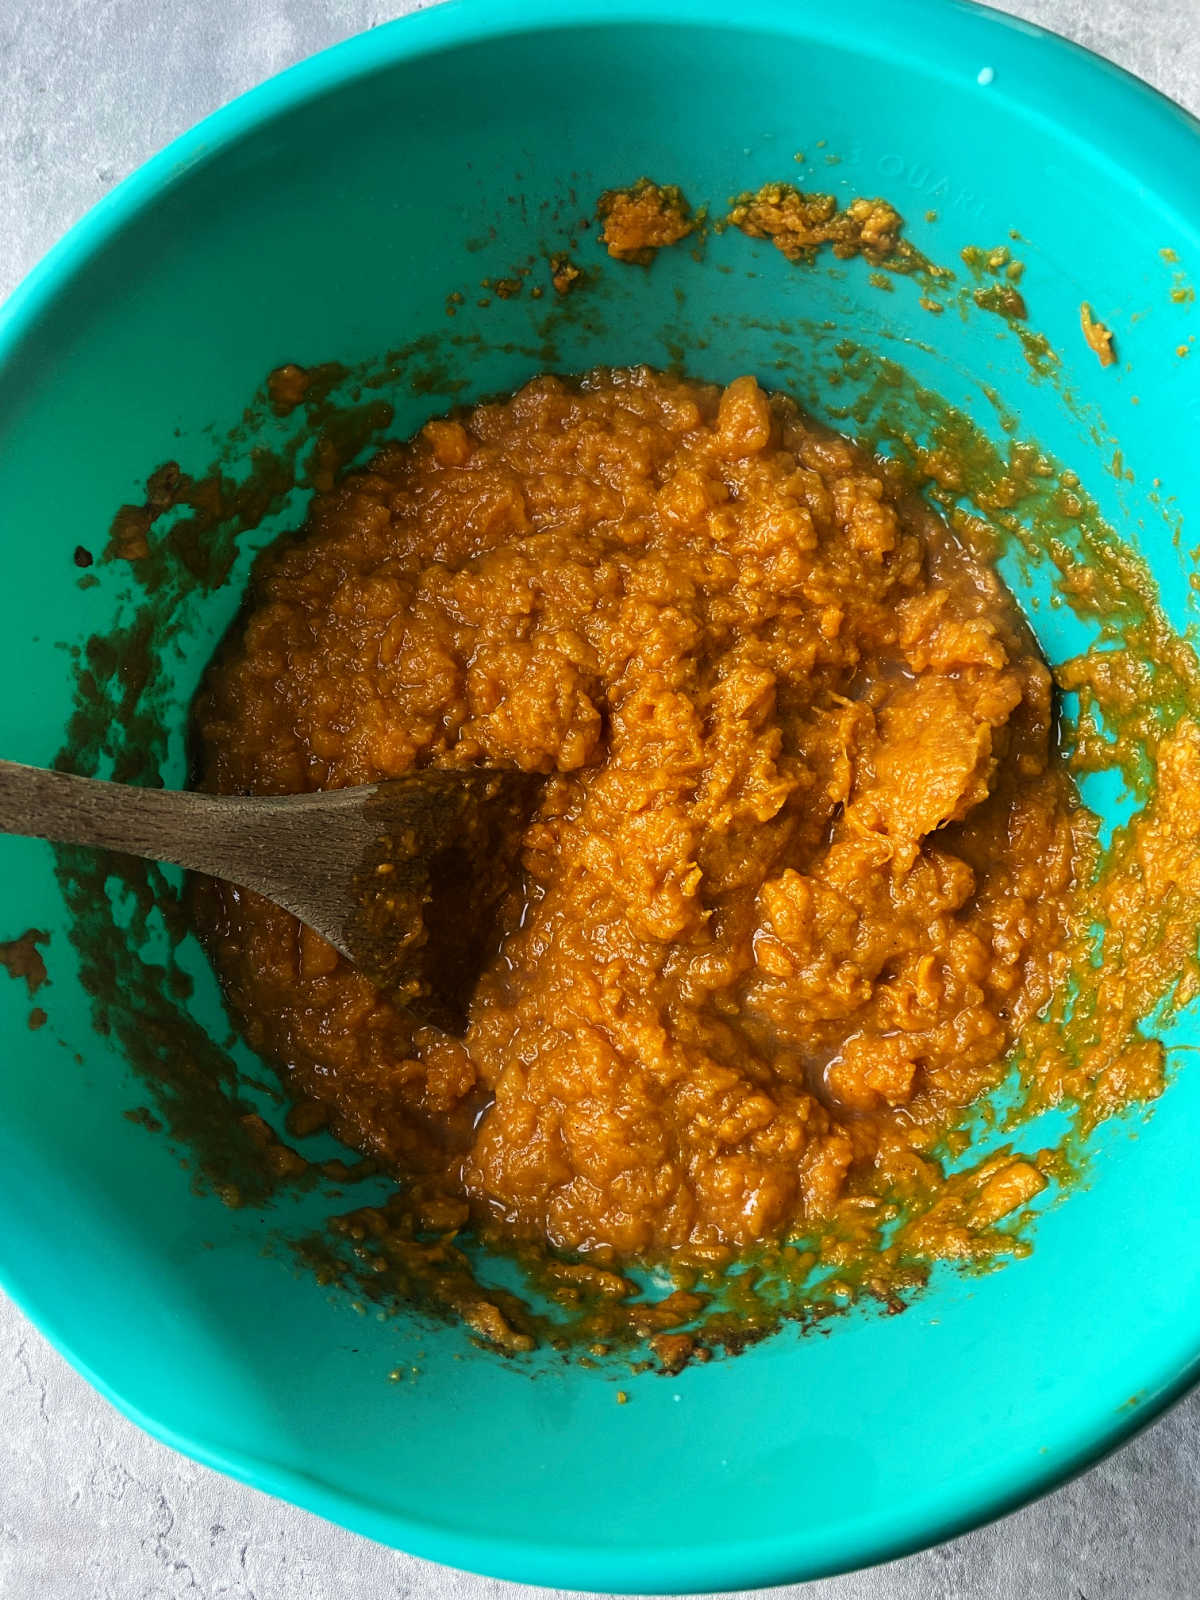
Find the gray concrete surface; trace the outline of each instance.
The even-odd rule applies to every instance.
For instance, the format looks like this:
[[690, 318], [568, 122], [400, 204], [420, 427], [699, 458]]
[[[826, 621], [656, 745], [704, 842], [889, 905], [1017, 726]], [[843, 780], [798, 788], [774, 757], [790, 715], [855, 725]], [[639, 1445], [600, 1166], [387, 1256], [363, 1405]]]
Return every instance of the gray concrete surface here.
[[[216, 1475], [168, 1451], [119, 1417], [53, 1352], [12, 1306], [0, 1298], [0, 1595], [6, 1600], [219, 1600], [402, 1600], [533, 1600], [539, 1592], [461, 1574], [391, 1552]], [[0, 0], [0, 296], [6, 294], [59, 234], [114, 182], [208, 111], [293, 61], [414, 7], [366, 0], [202, 0], [194, 6], [160, 6], [152, 0]], [[967, 1537], [885, 1568], [785, 1591], [810, 1600], [1183, 1600], [1200, 1592], [1200, 1398], [1198, 1394], [1087, 1476], [1031, 1508]], [[1200, 112], [1200, 0], [1010, 0], [1000, 8], [1057, 29], [1139, 73]]]

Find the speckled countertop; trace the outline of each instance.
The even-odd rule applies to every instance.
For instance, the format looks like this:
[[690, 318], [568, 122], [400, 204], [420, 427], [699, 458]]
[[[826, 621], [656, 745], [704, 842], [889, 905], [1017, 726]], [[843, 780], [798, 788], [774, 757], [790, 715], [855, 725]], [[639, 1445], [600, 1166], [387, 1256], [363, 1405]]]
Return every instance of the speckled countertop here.
[[[120, 1417], [57, 1356], [17, 1311], [0, 1296], [0, 1596], [5, 1600], [344, 1600], [396, 1600], [413, 1594], [435, 1600], [529, 1600], [546, 1593], [470, 1576], [392, 1552], [219, 1476], [167, 1450]], [[71, 223], [118, 179], [207, 112], [294, 61], [415, 7], [364, 0], [202, 0], [198, 6], [140, 0], [0, 0], [0, 298]], [[952, 1543], [875, 1570], [773, 1593], [822, 1600], [1185, 1600], [1200, 1593], [1200, 1392], [1088, 1475], [1021, 1513]], [[996, 0], [1000, 8], [1051, 27], [1122, 63], [1200, 113], [1200, 0]]]

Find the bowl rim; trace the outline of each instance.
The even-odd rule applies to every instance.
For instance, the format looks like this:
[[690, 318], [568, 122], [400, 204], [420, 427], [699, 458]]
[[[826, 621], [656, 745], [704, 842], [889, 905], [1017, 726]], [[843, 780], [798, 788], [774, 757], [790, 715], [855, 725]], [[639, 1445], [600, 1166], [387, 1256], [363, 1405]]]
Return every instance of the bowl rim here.
[[[1192, 175], [1192, 192], [1200, 195], [1200, 120], [1137, 76], [1050, 30], [969, 0], [911, 0], [901, 9], [890, 0], [862, 0], [819, 13], [786, 0], [742, 0], [733, 16], [724, 0], [443, 0], [324, 49], [258, 85], [204, 118], [131, 173], [90, 208], [29, 272], [0, 307], [0, 367], [99, 250], [193, 170], [283, 114], [405, 61], [501, 37], [602, 27], [676, 26], [770, 33], [840, 43], [856, 53], [919, 58], [923, 71], [949, 78], [954, 57], [994, 66], [989, 93], [1003, 94], [1068, 138], [1075, 137], [1063, 115], [1062, 74], [1086, 81], [1094, 109], [1106, 112], [1113, 147], [1144, 171], [1138, 139], [1155, 140], [1154, 172], [1165, 185], [1170, 169]], [[39, 1310], [37, 1290], [0, 1258], [0, 1286], [66, 1360], [121, 1413], [163, 1443], [214, 1469], [373, 1539], [430, 1560], [514, 1581], [613, 1593], [709, 1592], [808, 1580], [886, 1562], [954, 1537], [1029, 1503], [1087, 1469], [1160, 1416], [1200, 1381], [1200, 1335], [1190, 1359], [1142, 1376], [1140, 1402], [1047, 1444], [1025, 1470], [1000, 1477], [971, 1502], [917, 1519], [880, 1519], [840, 1542], [790, 1532], [732, 1540], [702, 1548], [641, 1550], [486, 1535], [413, 1518], [339, 1489], [300, 1470], [174, 1427], [167, 1418], [144, 1413], [77, 1353], [68, 1320]], [[1200, 235], [1199, 198], [1185, 209], [1189, 230]], [[917, 48], [937, 32], [939, 59]]]

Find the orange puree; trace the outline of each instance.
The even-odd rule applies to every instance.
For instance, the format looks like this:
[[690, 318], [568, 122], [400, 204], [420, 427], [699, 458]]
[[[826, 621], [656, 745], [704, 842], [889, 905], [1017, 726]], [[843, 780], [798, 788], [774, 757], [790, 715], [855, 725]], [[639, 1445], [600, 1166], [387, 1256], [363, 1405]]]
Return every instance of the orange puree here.
[[[502, 948], [480, 984], [462, 1040], [418, 1026], [284, 911], [239, 890], [212, 890], [203, 916], [209, 945], [251, 1044], [275, 1061], [296, 1096], [327, 1109], [334, 1132], [408, 1180], [425, 1225], [452, 1229], [473, 1215], [515, 1238], [617, 1260], [712, 1260], [818, 1226], [847, 1197], [901, 1193], [939, 1132], [1000, 1078], [1018, 1031], [1045, 1006], [1059, 977], [1085, 817], [1053, 737], [1051, 677], [996, 573], [878, 460], [744, 377], [723, 389], [638, 368], [532, 381], [510, 399], [431, 423], [317, 497], [304, 530], [261, 556], [245, 616], [211, 670], [197, 710], [207, 787], [275, 794], [366, 783], [424, 764], [513, 766], [550, 775], [523, 844], [523, 882], [506, 910]], [[1036, 1167], [1002, 1166], [974, 1201], [977, 1225], [988, 1226], [1043, 1186]]]

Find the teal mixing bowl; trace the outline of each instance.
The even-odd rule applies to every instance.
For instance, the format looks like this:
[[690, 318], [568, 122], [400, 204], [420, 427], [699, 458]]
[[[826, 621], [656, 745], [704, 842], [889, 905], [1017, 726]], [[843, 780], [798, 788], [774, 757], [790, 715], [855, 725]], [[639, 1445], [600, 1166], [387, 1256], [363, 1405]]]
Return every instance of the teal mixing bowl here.
[[[998, 430], [982, 382], [1018, 413], [1020, 428], [1078, 471], [1110, 519], [1149, 558], [1176, 626], [1193, 622], [1188, 560], [1168, 515], [1200, 513], [1200, 357], [1180, 358], [1195, 323], [1186, 276], [1200, 264], [1200, 142], [1194, 122], [1141, 84], [1056, 38], [955, 0], [800, 5], [784, 0], [470, 0], [377, 29], [289, 72], [212, 117], [104, 199], [31, 276], [0, 314], [0, 666], [4, 755], [47, 764], [63, 744], [81, 664], [71, 649], [129, 615], [137, 590], [124, 564], [97, 565], [81, 588], [74, 549], [102, 550], [115, 507], [143, 499], [146, 474], [166, 458], [200, 471], [268, 371], [282, 362], [364, 362], [418, 343], [388, 391], [400, 433], [459, 399], [512, 388], [540, 367], [678, 360], [717, 381], [751, 370], [825, 408], [840, 337], [901, 360], [917, 379]], [[1186, 1389], [1200, 1370], [1200, 1271], [1189, 1173], [1200, 1133], [1195, 1021], [1178, 1024], [1179, 1066], [1153, 1114], [1111, 1123], [1094, 1137], [1086, 1183], [1037, 1219], [1032, 1256], [984, 1276], [942, 1272], [901, 1316], [853, 1312], [818, 1336], [789, 1328], [742, 1355], [668, 1376], [498, 1360], [453, 1328], [375, 1316], [296, 1268], [282, 1241], [314, 1196], [231, 1209], [193, 1180], [184, 1150], [123, 1113], [150, 1100], [116, 1032], [97, 1034], [48, 847], [2, 839], [5, 936], [45, 930], [47, 1025], [29, 1032], [25, 986], [0, 979], [7, 1053], [0, 1079], [0, 1270], [5, 1288], [83, 1374], [137, 1423], [200, 1460], [377, 1539], [459, 1567], [555, 1586], [634, 1591], [725, 1589], [803, 1578], [880, 1560], [955, 1533], [1028, 1499], [1094, 1459]], [[704, 261], [670, 251], [649, 270], [605, 267], [594, 234], [576, 233], [576, 257], [595, 281], [575, 314], [553, 296], [495, 301], [478, 283], [566, 240], [601, 190], [648, 173], [709, 201], [804, 171], [809, 185], [891, 197], [909, 218], [909, 235], [937, 261], [1020, 234], [1030, 315], [1062, 356], [1060, 382], [1034, 382], [1019, 339], [998, 318], [929, 315], [911, 282], [881, 294], [861, 262], [800, 269], [734, 233], [712, 238]], [[121, 658], [90, 665], [173, 729], [160, 767], [167, 782], [183, 781], [185, 711], [203, 661], [232, 615], [252, 546], [296, 517], [293, 497], [244, 542], [229, 584], [196, 590], [151, 685], [121, 685]], [[228, 1032], [212, 977], [187, 949], [194, 1018], [217, 1039]], [[1117, 331], [1120, 363], [1103, 369], [1079, 333], [1081, 300]], [[1037, 624], [1052, 657], [1071, 647], [1070, 622], [1048, 607]]]

